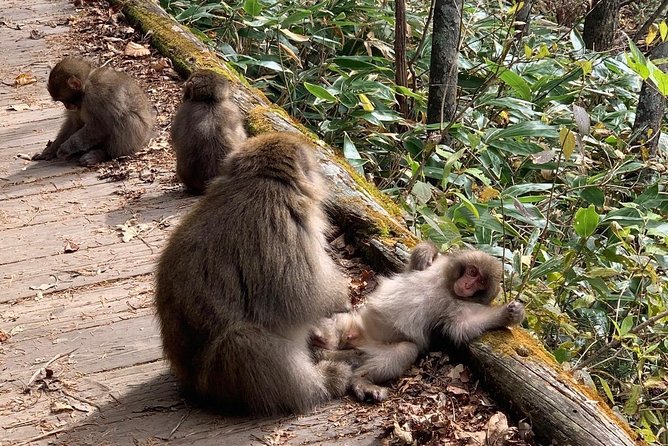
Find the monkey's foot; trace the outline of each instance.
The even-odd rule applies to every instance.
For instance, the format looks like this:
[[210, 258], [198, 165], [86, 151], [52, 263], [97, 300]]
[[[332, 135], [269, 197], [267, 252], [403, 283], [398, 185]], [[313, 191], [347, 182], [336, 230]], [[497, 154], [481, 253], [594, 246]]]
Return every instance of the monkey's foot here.
[[521, 323], [524, 319], [525, 313], [524, 307], [522, 303], [517, 301], [511, 301], [506, 307], [507, 316], [509, 325], [517, 325]]
[[363, 402], [367, 401], [372, 402], [380, 402], [388, 398], [389, 392], [387, 388], [376, 385], [363, 378], [352, 379], [351, 388], [352, 392], [359, 401]]
[[323, 374], [326, 388], [332, 397], [338, 397], [344, 395], [349, 385], [352, 374], [352, 369], [350, 365], [344, 363], [325, 360], [318, 363], [317, 366]]
[[105, 151], [102, 149], [94, 149], [85, 153], [80, 157], [78, 161], [80, 165], [85, 166], [92, 166], [101, 162], [108, 160], [109, 158]]

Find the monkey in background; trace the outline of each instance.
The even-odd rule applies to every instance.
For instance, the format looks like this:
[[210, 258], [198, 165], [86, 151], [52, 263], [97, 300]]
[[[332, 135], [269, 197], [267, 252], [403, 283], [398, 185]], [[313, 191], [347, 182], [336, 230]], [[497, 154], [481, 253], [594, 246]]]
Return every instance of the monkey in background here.
[[365, 305], [357, 311], [339, 315], [323, 323], [311, 333], [314, 346], [334, 349], [320, 353], [321, 357], [348, 362], [356, 367], [351, 378], [351, 389], [358, 399], [384, 400], [388, 394], [387, 388], [375, 385], [401, 376], [415, 361], [419, 353], [427, 350], [434, 332], [440, 331], [455, 344], [465, 344], [488, 330], [519, 324], [524, 318], [524, 306], [517, 301], [501, 306], [490, 306], [491, 302], [499, 292], [502, 275], [502, 266], [500, 261], [481, 251], [465, 250], [441, 255], [435, 245], [421, 242], [412, 252], [407, 271], [392, 277], [382, 279], [374, 292], [370, 294]]
[[151, 136], [154, 119], [147, 95], [132, 78], [125, 74], [106, 67], [94, 68], [86, 60], [76, 57], [65, 57], [50, 71], [47, 88], [53, 100], [62, 102], [67, 110], [65, 120], [53, 142], [49, 142], [42, 152], [33, 156], [32, 160], [48, 160], [56, 158], [70, 158], [77, 157], [80, 164], [87, 166], [122, 156], [131, 155], [147, 143]]
[[222, 163], [221, 175], [210, 183], [204, 196], [174, 231], [159, 261], [155, 299], [165, 354], [184, 389], [190, 395], [219, 409], [257, 414], [302, 413], [316, 405], [344, 394], [348, 387], [351, 369], [348, 364], [324, 360], [317, 363], [311, 357], [307, 340], [309, 330], [319, 319], [350, 308], [345, 279], [325, 250], [326, 241], [324, 235], [328, 225], [323, 209], [326, 190], [319, 166], [312, 155], [313, 147], [306, 139], [289, 133], [271, 133], [252, 138], [230, 153]]
[[230, 100], [230, 88], [227, 80], [221, 75], [211, 70], [198, 70], [193, 73], [184, 85], [182, 102], [174, 118], [171, 129], [171, 137], [177, 160], [177, 175], [180, 181], [184, 183], [188, 190], [197, 194], [203, 193], [208, 182], [219, 174], [221, 162], [228, 153], [243, 142], [247, 137], [239, 108]]

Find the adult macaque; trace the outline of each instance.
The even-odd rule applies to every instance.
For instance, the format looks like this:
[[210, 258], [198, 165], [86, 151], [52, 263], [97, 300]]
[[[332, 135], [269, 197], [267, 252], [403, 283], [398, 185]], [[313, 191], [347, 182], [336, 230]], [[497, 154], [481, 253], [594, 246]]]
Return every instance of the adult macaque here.
[[56, 64], [50, 73], [47, 88], [53, 100], [62, 102], [67, 110], [65, 120], [55, 140], [49, 143], [42, 152], [33, 156], [32, 160], [48, 160], [56, 158], [77, 158], [81, 165], [93, 165], [97, 163], [122, 156], [131, 155], [148, 142], [150, 138], [154, 120], [147, 96], [133, 79], [125, 74], [108, 68], [94, 68], [85, 60], [75, 57], [67, 57]]
[[171, 129], [172, 144], [176, 152], [177, 164], [176, 168], [178, 177], [192, 193], [202, 194], [208, 182], [219, 174], [221, 162], [230, 151], [242, 143], [247, 138], [240, 111], [230, 98], [230, 88], [228, 82], [222, 75], [210, 70], [200, 70], [194, 72], [184, 85], [182, 102], [174, 118]]
[[324, 233], [328, 225], [322, 208], [326, 189], [309, 141], [289, 133], [272, 133], [249, 139], [223, 161], [221, 175], [210, 183], [204, 196], [173, 233], [158, 265], [156, 299], [164, 350], [174, 372], [187, 392], [199, 400], [220, 409], [262, 414], [303, 412], [318, 404], [345, 393], [352, 370], [348, 364], [329, 361], [313, 362], [307, 343], [309, 330], [319, 319], [350, 308], [346, 281], [331, 258], [326, 254]]
[[[350, 386], [360, 400], [367, 398], [378, 401], [387, 398], [387, 389], [376, 384], [401, 376], [414, 362], [420, 352], [428, 348], [433, 332], [440, 331], [455, 344], [463, 344], [477, 337], [487, 330], [518, 324], [525, 318], [523, 304], [515, 301], [503, 306], [489, 305], [499, 292], [503, 266], [498, 260], [481, 251], [467, 250], [441, 255], [434, 245], [424, 243], [417, 246], [411, 256], [409, 267], [418, 268], [380, 281], [378, 288], [369, 296], [365, 305], [356, 312], [339, 315], [330, 322], [335, 327], [315, 334], [339, 336], [338, 340], [327, 340], [319, 344], [329, 347], [336, 345], [340, 349], [352, 348], [363, 353], [360, 366], [354, 371]], [[323, 356], [329, 359], [347, 361], [355, 365], [358, 361], [351, 361], [355, 356], [344, 350], [327, 352]]]

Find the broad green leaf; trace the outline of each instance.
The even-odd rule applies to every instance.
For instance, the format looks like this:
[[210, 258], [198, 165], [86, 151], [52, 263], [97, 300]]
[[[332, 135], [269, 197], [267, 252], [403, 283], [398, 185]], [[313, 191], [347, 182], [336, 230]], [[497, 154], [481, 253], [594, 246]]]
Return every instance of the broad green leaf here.
[[336, 102], [336, 97], [324, 88], [318, 85], [313, 84], [308, 82], [304, 82], [304, 87], [312, 94], [319, 99], [331, 102]]
[[244, 7], [243, 5], [244, 10], [249, 16], [254, 17], [258, 16], [262, 11], [262, 6], [259, 1], [260, 0], [245, 0], [244, 3]]
[[599, 207], [603, 206], [605, 203], [605, 196], [603, 192], [600, 188], [591, 186], [593, 187], [586, 187], [580, 191], [580, 197], [585, 200], [589, 203]]
[[576, 143], [575, 138], [575, 134], [570, 130], [564, 127], [561, 127], [559, 135], [559, 139], [560, 145], [562, 149], [564, 157], [566, 160], [570, 159]]
[[600, 218], [599, 214], [595, 211], [594, 205], [591, 205], [587, 208], [581, 208], [576, 211], [574, 222], [574, 230], [581, 238], [587, 238], [591, 236], [597, 228]]
[[421, 205], [425, 204], [431, 199], [432, 193], [432, 186], [427, 183], [420, 181], [416, 181], [416, 182], [411, 191], [411, 193]]
[[529, 101], [531, 98], [531, 90], [529, 86], [525, 80], [520, 76], [514, 72], [510, 70], [504, 70], [499, 76], [499, 78], [512, 88], [522, 99]]
[[668, 74], [665, 73], [657, 67], [651, 74], [651, 78], [656, 84], [659, 91], [664, 97], [668, 96]]
[[460, 198], [460, 199], [463, 204], [476, 218], [480, 217], [478, 210], [473, 203], [469, 200], [462, 194], [458, 192], [455, 192], [455, 195]]
[[308, 11], [299, 11], [291, 15], [281, 22], [281, 26], [286, 27], [286, 28], [296, 23], [301, 22], [310, 17], [311, 13]]
[[557, 133], [556, 128], [553, 126], [545, 124], [539, 121], [528, 121], [502, 128], [492, 129], [486, 132], [484, 140], [486, 144], [503, 138], [532, 137], [545, 138], [556, 137]]
[[632, 315], [627, 315], [623, 320], [619, 328], [620, 334], [620, 336], [623, 336], [630, 332], [631, 328], [632, 330], [634, 320]]
[[599, 382], [611, 404], [615, 405], [615, 401], [611, 390], [606, 380], [600, 376], [597, 376]]
[[624, 406], [623, 412], [627, 415], [635, 415], [638, 411], [638, 401], [641, 395], [642, 391], [642, 387], [637, 384], [631, 386], [631, 391], [629, 397]]

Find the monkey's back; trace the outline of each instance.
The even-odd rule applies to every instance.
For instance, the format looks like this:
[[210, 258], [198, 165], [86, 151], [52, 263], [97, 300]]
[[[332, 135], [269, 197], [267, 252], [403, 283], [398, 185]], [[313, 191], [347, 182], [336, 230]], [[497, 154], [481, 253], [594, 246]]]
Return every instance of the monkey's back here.
[[125, 74], [106, 67], [93, 69], [84, 86], [84, 91], [91, 91], [95, 94], [85, 94], [84, 99], [84, 108], [88, 116], [81, 117], [87, 122], [91, 122], [103, 132], [107, 134], [103, 147], [112, 158], [131, 154], [135, 152], [148, 142], [151, 136], [154, 120], [149, 99], [145, 92], [133, 78]]
[[[173, 233], [161, 257], [157, 272], [156, 305], [162, 331], [164, 349], [178, 376], [185, 382], [207, 373], [203, 364], [204, 358], [211, 355], [210, 345], [219, 345], [218, 354], [228, 357], [226, 363], [233, 364], [240, 360], [235, 346], [240, 332], [272, 333], [284, 340], [292, 333], [341, 308], [346, 298], [344, 280], [334, 263], [325, 253], [322, 231], [327, 224], [319, 201], [301, 196], [292, 186], [268, 177], [265, 170], [248, 171], [246, 175], [223, 175], [212, 182], [206, 194]], [[243, 361], [261, 360], [249, 357]]]
[[226, 101], [220, 102], [189, 101], [182, 102], [173, 120], [171, 131], [172, 144], [175, 150], [177, 161], [177, 177], [191, 190], [198, 193], [203, 192], [208, 182], [220, 173], [221, 162], [229, 152], [240, 145], [246, 138], [243, 122], [240, 112], [233, 104]]

